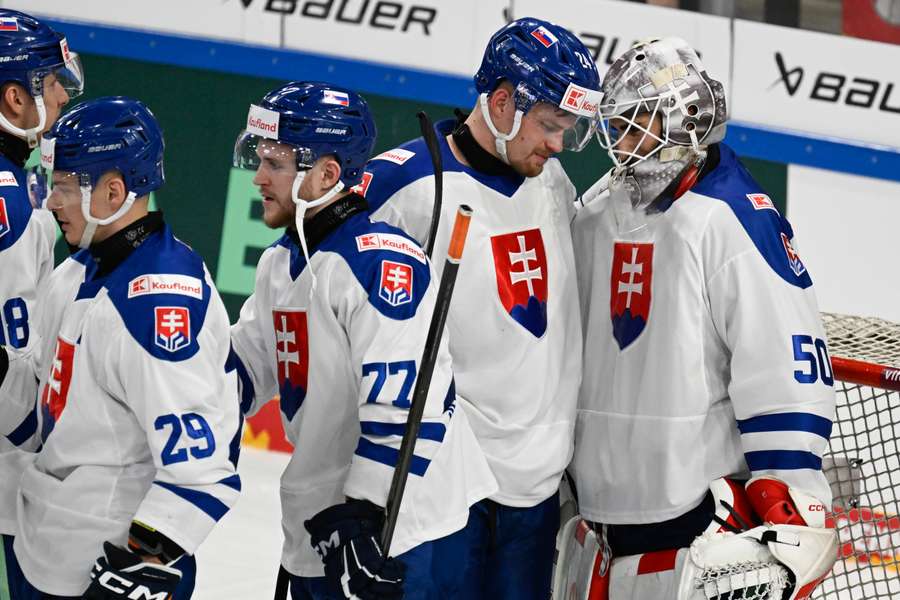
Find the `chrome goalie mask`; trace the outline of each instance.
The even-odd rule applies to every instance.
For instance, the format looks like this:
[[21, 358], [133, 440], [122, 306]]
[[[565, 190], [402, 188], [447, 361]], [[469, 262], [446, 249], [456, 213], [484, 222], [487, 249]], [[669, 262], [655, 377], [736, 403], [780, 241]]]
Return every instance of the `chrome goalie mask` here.
[[[611, 194], [626, 194], [634, 206], [649, 206], [674, 182], [693, 166], [702, 166], [708, 145], [721, 141], [724, 137], [727, 116], [724, 87], [707, 74], [696, 52], [681, 38], [665, 38], [637, 43], [613, 63], [601, 86], [603, 97], [600, 107], [601, 120], [598, 135], [601, 146], [606, 149], [614, 164], [610, 185]], [[648, 142], [655, 143], [655, 147], [643, 154], [639, 149]], [[629, 143], [627, 148], [623, 142], [627, 138]]]

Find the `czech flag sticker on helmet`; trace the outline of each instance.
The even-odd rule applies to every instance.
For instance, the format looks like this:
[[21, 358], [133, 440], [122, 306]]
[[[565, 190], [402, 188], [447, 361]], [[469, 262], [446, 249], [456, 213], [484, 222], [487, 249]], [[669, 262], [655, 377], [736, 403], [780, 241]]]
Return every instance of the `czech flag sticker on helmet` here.
[[531, 32], [531, 35], [539, 41], [544, 47], [548, 48], [559, 41], [548, 29], [543, 26], [540, 26]]
[[325, 89], [323, 92], [323, 97], [322, 102], [326, 104], [331, 104], [343, 106], [349, 106], [349, 97], [347, 93], [334, 90]]

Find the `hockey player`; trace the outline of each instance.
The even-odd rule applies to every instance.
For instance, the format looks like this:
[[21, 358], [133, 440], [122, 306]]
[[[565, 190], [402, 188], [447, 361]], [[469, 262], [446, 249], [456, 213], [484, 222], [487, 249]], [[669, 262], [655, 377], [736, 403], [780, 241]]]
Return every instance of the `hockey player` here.
[[377, 133], [366, 102], [353, 91], [323, 83], [293, 82], [274, 90], [250, 108], [246, 128], [235, 145], [234, 165], [256, 170], [254, 180], [263, 198], [263, 219], [270, 228], [286, 228], [284, 235], [263, 253], [258, 266], [254, 293], [245, 303], [231, 333], [240, 366], [243, 410], [250, 414], [278, 393], [286, 434], [296, 448], [282, 477], [281, 496], [285, 542], [282, 564], [290, 575], [291, 598], [460, 598], [466, 539], [459, 534], [468, 520], [470, 506], [494, 492], [497, 486], [461, 407], [457, 406], [446, 335], [442, 342], [389, 558], [383, 555], [378, 541], [388, 492], [438, 289], [428, 259], [415, 241], [389, 225], [369, 221], [366, 202], [356, 191]]
[[[577, 392], [581, 374], [581, 336], [570, 228], [576, 191], [554, 155], [565, 149], [580, 150], [595, 132], [599, 77], [589, 52], [575, 36], [556, 24], [526, 17], [512, 22], [491, 36], [474, 81], [480, 97], [471, 114], [460, 122], [444, 121], [436, 124], [444, 170], [444, 200], [433, 246], [438, 256], [446, 250], [454, 213], [461, 202], [471, 205], [476, 215], [468, 234], [466, 261], [461, 267], [447, 322], [458, 391], [500, 487], [498, 492], [477, 506], [465, 532], [476, 549], [467, 574], [466, 598], [546, 598], [549, 592], [555, 539], [559, 518], [558, 486], [571, 457]], [[420, 138], [371, 159], [363, 178], [374, 219], [386, 220], [407, 232], [424, 245], [428, 241], [434, 203], [434, 179], [426, 145]]]
[[637, 44], [613, 63], [603, 82], [601, 139], [615, 166], [587, 195], [573, 227], [584, 335], [585, 372], [580, 393], [573, 465], [581, 512], [613, 559], [607, 572], [610, 599], [777, 598], [807, 598], [837, 558], [836, 535], [824, 524], [832, 493], [820, 468], [835, 409], [832, 372], [811, 278], [793, 245], [793, 229], [727, 145], [723, 144], [726, 116], [724, 87], [706, 73], [696, 53], [681, 39], [670, 38]]
[[38, 430], [43, 447], [38, 455], [17, 451], [0, 456], [18, 455], [26, 465], [18, 487], [16, 540], [4, 535], [5, 583], [15, 598], [190, 598], [194, 576], [193, 552], [237, 498], [241, 484], [235, 470], [240, 425], [235, 367], [231, 355], [227, 313], [199, 256], [175, 238], [159, 213], [148, 213], [148, 194], [163, 184], [163, 138], [154, 116], [141, 102], [116, 96], [87, 102], [68, 112], [41, 141], [42, 161], [53, 170], [53, 190], [48, 202], [69, 244], [85, 246], [54, 271], [48, 286], [53, 294], [41, 311], [46, 350], [43, 360]]
[[[35, 317], [38, 294], [53, 268], [56, 228], [51, 214], [44, 210], [34, 210], [24, 164], [41, 137], [56, 121], [63, 106], [82, 91], [83, 80], [80, 62], [76, 54], [68, 49], [66, 38], [35, 18], [13, 10], [0, 9], [0, 275], [0, 393], [0, 453], [31, 440], [36, 425], [35, 412], [36, 381], [34, 372], [14, 369], [7, 379], [10, 357], [15, 361], [29, 355], [35, 339]], [[0, 507], [14, 507], [14, 497], [0, 496]], [[0, 517], [0, 533], [11, 532]]]

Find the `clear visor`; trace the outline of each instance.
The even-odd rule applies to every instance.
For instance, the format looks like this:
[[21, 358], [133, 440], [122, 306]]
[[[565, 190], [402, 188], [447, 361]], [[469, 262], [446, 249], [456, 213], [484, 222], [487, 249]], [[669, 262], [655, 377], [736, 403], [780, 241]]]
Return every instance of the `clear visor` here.
[[70, 100], [79, 96], [83, 93], [84, 87], [84, 73], [80, 59], [77, 53], [71, 52], [68, 59], [63, 63], [52, 67], [48, 70], [44, 69], [32, 72], [31, 77], [32, 81], [36, 79], [43, 82], [43, 87], [42, 94], [46, 94], [50, 84], [57, 83], [65, 90]]
[[297, 170], [303, 170], [311, 168], [315, 160], [314, 154], [311, 149], [295, 146], [259, 136], [244, 130], [236, 139], [233, 156], [233, 166], [254, 171], [259, 169], [262, 164], [273, 169], [282, 169], [293, 167]]
[[[632, 166], [654, 155], [670, 143], [666, 120], [661, 117], [662, 98], [657, 96], [628, 103], [601, 105], [599, 126], [597, 136], [599, 143], [606, 151], [617, 167]], [[656, 128], [655, 123], [661, 125]]]
[[539, 124], [547, 138], [552, 138], [563, 150], [580, 151], [584, 149], [596, 132], [598, 125], [598, 118], [594, 116], [582, 116], [554, 107], [547, 103], [542, 102], [535, 105], [528, 115]]

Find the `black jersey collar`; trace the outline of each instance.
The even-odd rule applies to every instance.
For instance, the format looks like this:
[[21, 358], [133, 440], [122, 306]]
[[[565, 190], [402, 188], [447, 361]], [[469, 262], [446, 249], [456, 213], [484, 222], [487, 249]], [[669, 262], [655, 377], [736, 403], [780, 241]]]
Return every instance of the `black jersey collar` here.
[[5, 131], [0, 131], [0, 153], [20, 168], [23, 168], [32, 151], [27, 142], [24, 140]]
[[457, 123], [451, 134], [454, 141], [462, 154], [471, 167], [475, 170], [488, 175], [520, 177], [518, 173], [510, 166], [491, 154], [481, 146], [472, 134], [468, 125], [464, 122], [468, 115], [457, 110], [456, 114]]
[[[303, 227], [308, 249], [310, 253], [334, 230], [353, 215], [366, 211], [368, 207], [366, 200], [361, 196], [355, 193], [350, 193], [328, 205], [304, 222]], [[290, 227], [285, 231], [289, 238], [298, 246], [300, 245], [298, 234], [294, 227]]]
[[96, 277], [102, 277], [110, 273], [119, 265], [138, 247], [149, 237], [154, 233], [162, 229], [164, 225], [163, 217], [160, 211], [151, 212], [100, 242], [90, 246], [90, 253], [97, 267]]

